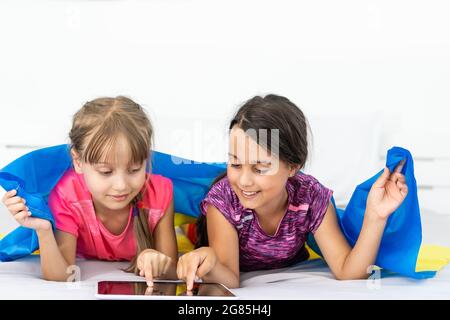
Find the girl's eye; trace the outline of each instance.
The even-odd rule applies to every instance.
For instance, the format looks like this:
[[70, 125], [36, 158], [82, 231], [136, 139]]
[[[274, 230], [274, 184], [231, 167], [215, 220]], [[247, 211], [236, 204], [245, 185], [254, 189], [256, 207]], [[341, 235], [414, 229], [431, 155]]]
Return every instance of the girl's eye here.
[[100, 171], [101, 174], [107, 176], [111, 174], [113, 172], [111, 171]]
[[258, 174], [264, 174], [268, 172], [270, 170], [268, 169], [262, 169], [254, 168], [255, 172]]
[[136, 173], [140, 171], [141, 169], [142, 168], [136, 168], [138, 169], [133, 169], [129, 172], [133, 173]]
[[229, 165], [233, 168], [239, 168], [242, 166], [239, 164], [231, 164]]

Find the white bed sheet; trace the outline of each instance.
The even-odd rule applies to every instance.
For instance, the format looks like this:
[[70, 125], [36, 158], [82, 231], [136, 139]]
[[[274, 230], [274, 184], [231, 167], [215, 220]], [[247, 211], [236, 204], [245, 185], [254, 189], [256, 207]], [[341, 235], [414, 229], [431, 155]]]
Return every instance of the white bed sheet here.
[[[305, 262], [291, 267], [277, 270], [242, 273], [241, 278], [241, 288], [231, 290], [242, 299], [392, 299], [450, 299], [450, 266], [444, 267], [434, 278], [423, 280], [416, 280], [398, 276], [390, 276], [377, 281], [370, 280], [338, 281], [334, 279], [328, 267], [320, 260]], [[74, 283], [61, 283], [42, 280], [38, 256], [30, 256], [17, 261], [0, 263], [0, 299], [95, 299], [94, 294], [97, 280], [129, 280], [142, 279], [134, 275], [120, 270], [129, 263], [119, 262], [109, 262], [89, 260], [79, 260], [81, 281]], [[450, 246], [450, 239], [448, 232], [450, 225], [450, 216], [428, 213], [422, 215], [424, 238], [424, 243]]]

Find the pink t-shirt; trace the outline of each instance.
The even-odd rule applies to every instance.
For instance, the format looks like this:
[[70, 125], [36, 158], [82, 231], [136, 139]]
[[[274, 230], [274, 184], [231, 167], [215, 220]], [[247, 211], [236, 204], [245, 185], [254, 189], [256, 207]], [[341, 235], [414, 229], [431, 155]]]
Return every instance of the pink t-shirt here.
[[[136, 242], [133, 227], [133, 213], [131, 207], [127, 225], [123, 232], [118, 235], [112, 234], [97, 217], [95, 211], [91, 195], [86, 186], [83, 175], [76, 173], [73, 169], [69, 169], [63, 176], [52, 190], [48, 200], [49, 206], [54, 216], [57, 229], [74, 235], [77, 239], [77, 256], [96, 259], [117, 261], [122, 260], [130, 260], [136, 255]], [[171, 203], [173, 196], [173, 186], [171, 180], [160, 175], [151, 174], [146, 181], [146, 191], [143, 197], [143, 206], [149, 210], [149, 227], [153, 231]]]

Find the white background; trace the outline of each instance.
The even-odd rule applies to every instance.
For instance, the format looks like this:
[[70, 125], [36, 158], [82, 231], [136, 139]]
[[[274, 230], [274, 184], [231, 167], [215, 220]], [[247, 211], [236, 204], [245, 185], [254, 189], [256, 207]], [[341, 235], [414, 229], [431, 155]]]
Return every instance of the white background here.
[[149, 113], [155, 128], [155, 149], [196, 160], [225, 161], [227, 124], [237, 107], [255, 94], [275, 93], [287, 96], [301, 108], [310, 120], [314, 138], [310, 161], [306, 170], [334, 190], [339, 203], [345, 203], [355, 186], [381, 169], [387, 149], [395, 144], [408, 148], [416, 159], [416, 177], [421, 189], [421, 205], [441, 213], [449, 213], [445, 200], [450, 194], [450, 131], [448, 124], [450, 100], [450, 3], [446, 1], [413, 1], [321, 0], [317, 1], [249, 0], [208, 1], [203, 0], [101, 1], [12, 0], [0, 2], [0, 167], [33, 148], [66, 143], [72, 115], [85, 101], [101, 96], [127, 95], [143, 105]]

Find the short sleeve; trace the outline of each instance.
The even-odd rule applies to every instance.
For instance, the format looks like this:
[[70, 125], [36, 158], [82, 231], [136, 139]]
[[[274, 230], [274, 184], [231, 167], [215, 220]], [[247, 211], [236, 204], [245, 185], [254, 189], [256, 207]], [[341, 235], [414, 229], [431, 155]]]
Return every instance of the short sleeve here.
[[161, 210], [163, 214], [170, 205], [173, 198], [173, 184], [170, 179], [160, 175], [153, 174], [150, 181], [146, 182], [144, 196], [144, 203], [147, 208], [155, 210]]
[[167, 178], [164, 178], [163, 181], [162, 187], [164, 196], [162, 198], [161, 205], [164, 211], [165, 212], [169, 207], [173, 199], [173, 184], [171, 180]]
[[220, 211], [225, 218], [235, 227], [239, 221], [239, 217], [235, 215], [236, 210], [233, 210], [233, 203], [235, 202], [233, 199], [232, 190], [226, 178], [223, 179], [214, 184], [204, 199], [201, 201], [200, 206], [201, 214], [206, 215], [208, 205], [213, 205], [216, 209]]
[[146, 190], [144, 196], [144, 205], [149, 209], [148, 221], [150, 227], [153, 231], [158, 223], [166, 213], [172, 201], [173, 197], [173, 184], [170, 179], [160, 175], [153, 174], [151, 177], [150, 183], [146, 182]]
[[314, 233], [316, 232], [322, 222], [327, 210], [332, 194], [332, 190], [325, 187], [316, 180], [313, 180], [311, 184], [309, 191], [310, 197], [310, 203], [309, 207], [310, 211], [309, 228], [309, 232]]
[[79, 223], [77, 215], [76, 217], [76, 212], [70, 209], [69, 203], [58, 190], [56, 187], [51, 192], [49, 196], [48, 201], [49, 207], [54, 217], [56, 226], [58, 230], [72, 234], [76, 237], [78, 237]]

